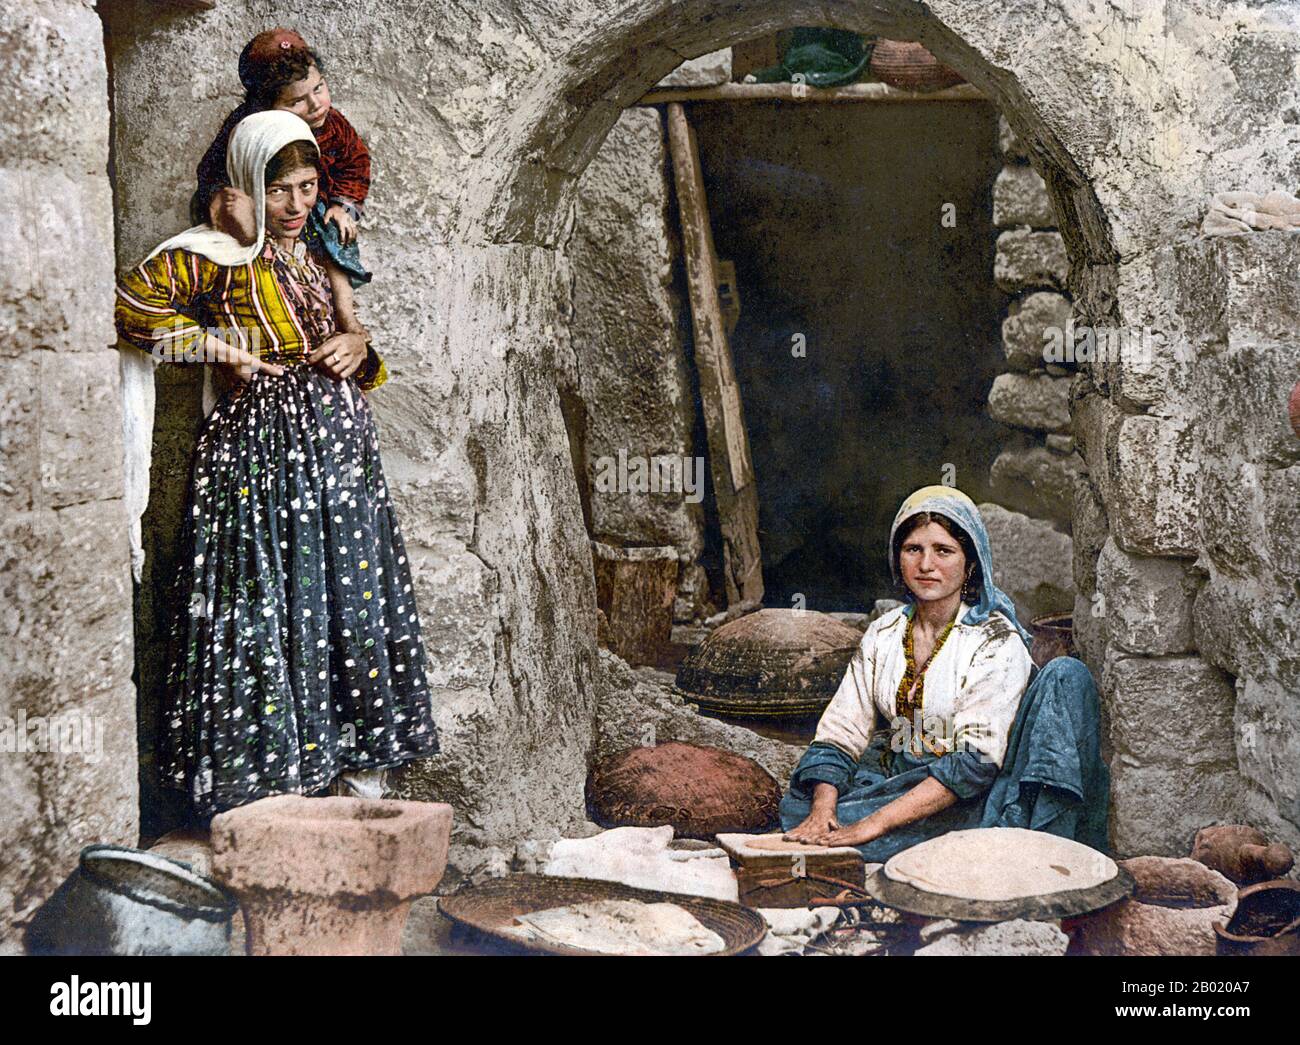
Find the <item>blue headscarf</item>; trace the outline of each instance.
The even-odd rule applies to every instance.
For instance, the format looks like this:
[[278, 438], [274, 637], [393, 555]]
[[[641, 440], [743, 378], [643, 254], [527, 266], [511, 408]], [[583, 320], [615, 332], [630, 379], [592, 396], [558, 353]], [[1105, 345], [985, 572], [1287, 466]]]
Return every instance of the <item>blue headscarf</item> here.
[[[1032, 637], [1018, 621], [1012, 599], [994, 584], [990, 544], [984, 523], [974, 502], [965, 494], [953, 487], [936, 485], [921, 488], [905, 499], [892, 524], [889, 541], [890, 570], [895, 583], [900, 583], [899, 567], [894, 554], [895, 536], [904, 520], [923, 512], [936, 513], [945, 516], [965, 531], [974, 545], [981, 570], [980, 599], [968, 612], [962, 624], [980, 624], [988, 620], [992, 613], [999, 612], [1010, 621], [1028, 646]], [[913, 607], [909, 606], [907, 611], [910, 617]]]

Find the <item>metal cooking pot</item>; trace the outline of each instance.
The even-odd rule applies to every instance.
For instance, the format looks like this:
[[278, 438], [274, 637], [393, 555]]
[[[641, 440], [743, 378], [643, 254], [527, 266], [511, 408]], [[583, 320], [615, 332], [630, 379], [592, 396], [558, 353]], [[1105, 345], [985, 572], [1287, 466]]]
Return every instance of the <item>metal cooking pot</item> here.
[[230, 947], [231, 921], [238, 902], [215, 883], [192, 870], [188, 865], [146, 851], [111, 845], [93, 845], [82, 849], [78, 866], [35, 915], [24, 936], [28, 954], [91, 955], [228, 955]]

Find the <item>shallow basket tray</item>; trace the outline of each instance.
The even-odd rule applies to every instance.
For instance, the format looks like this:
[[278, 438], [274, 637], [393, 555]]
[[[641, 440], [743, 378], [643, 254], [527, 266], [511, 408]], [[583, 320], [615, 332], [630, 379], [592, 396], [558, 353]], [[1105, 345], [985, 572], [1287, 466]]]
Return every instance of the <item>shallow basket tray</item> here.
[[610, 881], [530, 874], [515, 874], [468, 887], [438, 900], [439, 911], [452, 921], [519, 949], [562, 955], [613, 957], [605, 953], [527, 939], [506, 931], [517, 915], [596, 900], [615, 899], [673, 903], [684, 909], [724, 940], [724, 948], [705, 957], [737, 955], [757, 945], [766, 934], [767, 924], [759, 913], [729, 901], [637, 888]]
[[934, 893], [886, 877], [883, 866], [866, 877], [865, 890], [880, 902], [894, 909], [927, 917], [979, 922], [998, 922], [1016, 919], [1037, 920], [1054, 920], [1092, 912], [1131, 895], [1135, 889], [1135, 881], [1129, 872], [1120, 866], [1116, 876], [1099, 885], [1083, 889], [1067, 890], [1004, 901], [973, 900]]

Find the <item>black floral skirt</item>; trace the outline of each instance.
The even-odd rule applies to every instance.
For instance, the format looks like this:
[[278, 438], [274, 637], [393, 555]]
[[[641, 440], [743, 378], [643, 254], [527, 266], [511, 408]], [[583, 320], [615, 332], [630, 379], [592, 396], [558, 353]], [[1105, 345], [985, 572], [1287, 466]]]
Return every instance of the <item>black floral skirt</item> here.
[[229, 390], [219, 400], [196, 445], [179, 577], [175, 578], [176, 624], [171, 640], [167, 691], [163, 702], [159, 751], [163, 783], [187, 791], [196, 813], [205, 816], [275, 793], [309, 793], [327, 786], [342, 771], [391, 767], [438, 751], [409, 564], [381, 466], [377, 435], [369, 405], [353, 378], [340, 383], [304, 363], [288, 364], [282, 377], [256, 372], [249, 384]]

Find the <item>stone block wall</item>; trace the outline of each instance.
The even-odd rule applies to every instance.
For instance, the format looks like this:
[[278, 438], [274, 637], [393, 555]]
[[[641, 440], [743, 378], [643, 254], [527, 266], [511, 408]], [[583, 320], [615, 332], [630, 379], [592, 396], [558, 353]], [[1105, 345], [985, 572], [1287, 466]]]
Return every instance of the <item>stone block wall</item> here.
[[1185, 310], [1185, 408], [1175, 447], [1197, 465], [1179, 486], [1186, 491], [1177, 538], [1196, 549], [1195, 575], [1202, 582], [1189, 599], [1167, 600], [1179, 608], [1178, 630], [1168, 641], [1195, 647], [1218, 685], [1231, 687], [1221, 730], [1229, 744], [1228, 759], [1239, 773], [1240, 812], [1248, 821], [1300, 849], [1300, 443], [1288, 423], [1286, 401], [1300, 368], [1300, 236], [1277, 232], [1255, 232], [1237, 236], [1194, 239], [1172, 250], [1181, 307]]
[[102, 29], [92, 3], [73, 0], [33, 0], [0, 8], [0, 247], [8, 263], [0, 295], [0, 630], [4, 648], [0, 679], [0, 954], [19, 952], [21, 927], [75, 865], [81, 847], [96, 842], [135, 845], [138, 830], [134, 690], [132, 683], [131, 578], [123, 479], [122, 427], [117, 354], [112, 350], [113, 200], [107, 172], [109, 111]]
[[1048, 187], [1004, 116], [999, 119], [999, 145], [1005, 164], [993, 187], [993, 222], [1000, 230], [993, 278], [1001, 289], [1014, 296], [1001, 329], [1006, 371], [995, 379], [987, 397], [990, 415], [1011, 429], [1005, 446], [991, 467], [992, 504], [980, 506], [990, 532], [998, 584], [1014, 599], [1023, 624], [1040, 615], [1074, 608], [1072, 521], [1074, 514], [1074, 486], [1084, 467], [1075, 447], [1069, 397], [1073, 366], [1050, 362], [1044, 350], [1068, 328], [1073, 308], [1068, 291], [1068, 256]]

